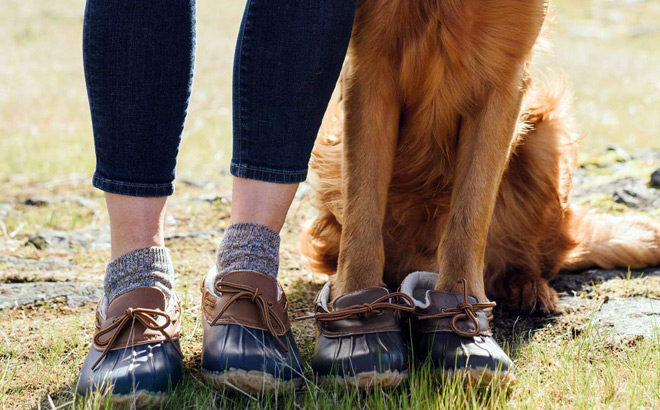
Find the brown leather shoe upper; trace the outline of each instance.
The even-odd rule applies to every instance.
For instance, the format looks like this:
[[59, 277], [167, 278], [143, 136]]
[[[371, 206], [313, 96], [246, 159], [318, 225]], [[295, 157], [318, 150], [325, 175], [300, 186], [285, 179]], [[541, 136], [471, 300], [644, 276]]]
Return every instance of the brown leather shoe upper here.
[[471, 337], [479, 335], [491, 336], [492, 332], [490, 327], [488, 311], [496, 305], [494, 302], [478, 303], [477, 299], [467, 294], [467, 286], [463, 280], [463, 295], [459, 294], [434, 290], [428, 292], [428, 307], [417, 307], [411, 318], [411, 325], [418, 331], [426, 333], [439, 332], [452, 332], [465, 337]]
[[433, 366], [443, 368], [452, 372], [456, 370], [462, 372], [466, 371], [478, 380], [484, 375], [489, 375], [483, 380], [489, 380], [497, 374], [506, 380], [512, 380], [513, 363], [493, 337], [489, 322], [494, 302], [479, 303], [477, 299], [468, 295], [466, 279], [461, 280], [463, 293], [446, 292], [434, 290], [438, 275], [431, 272], [413, 272], [401, 283], [401, 289], [416, 300], [415, 312], [410, 317], [411, 331], [411, 340], [414, 354], [421, 363], [429, 361]]
[[278, 340], [289, 331], [290, 325], [287, 312], [288, 306], [285, 294], [280, 290], [275, 280], [269, 276], [257, 272], [247, 271], [239, 271], [226, 274], [215, 284], [213, 293], [202, 283], [202, 304], [204, 317], [211, 326], [222, 324], [237, 324], [252, 328], [269, 331]]
[[372, 287], [341, 296], [332, 303], [332, 310], [327, 311], [317, 296], [316, 314], [300, 318], [305, 319], [312, 318], [316, 319], [319, 326], [319, 330], [325, 337], [337, 337], [361, 334], [375, 333], [400, 330], [399, 317], [398, 319], [396, 311], [412, 311], [413, 301], [409, 299], [408, 304], [396, 303], [399, 298], [408, 298], [408, 296], [398, 293], [391, 293], [384, 287]]
[[400, 312], [411, 312], [414, 308], [414, 300], [403, 293], [391, 293], [385, 287], [371, 287], [340, 296], [331, 304], [329, 300], [331, 284], [327, 283], [316, 298], [316, 313], [299, 319], [315, 319], [318, 325], [319, 333], [311, 363], [314, 373], [321, 377], [328, 376], [351, 377], [361, 374], [396, 374], [390, 381], [396, 384], [400, 381], [408, 366], [406, 345], [398, 316]]
[[[96, 330], [93, 341], [93, 347], [103, 353], [97, 361], [97, 365], [109, 351], [163, 341], [173, 341], [179, 337], [180, 331], [180, 307], [178, 302], [168, 309], [165, 295], [159, 289], [152, 287], [140, 287], [121, 294], [114, 298], [107, 307], [105, 319], [101, 313], [100, 303], [96, 315]], [[177, 350], [178, 346], [173, 344]]]

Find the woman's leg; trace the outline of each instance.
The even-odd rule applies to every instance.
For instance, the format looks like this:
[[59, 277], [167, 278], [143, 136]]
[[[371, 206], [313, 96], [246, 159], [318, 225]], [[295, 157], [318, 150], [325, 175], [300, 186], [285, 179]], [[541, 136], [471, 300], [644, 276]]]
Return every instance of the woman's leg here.
[[159, 0], [137, 1], [115, 0], [88, 0], [84, 22], [83, 45], [85, 73], [93, 125], [97, 162], [93, 183], [97, 188], [116, 194], [141, 197], [161, 197], [173, 194], [176, 158], [190, 94], [194, 53], [194, 0]]
[[[131, 258], [131, 251], [139, 250], [168, 259], [163, 248], [162, 228], [166, 197], [173, 193], [176, 159], [190, 94], [194, 54], [195, 9], [193, 0], [152, 0], [139, 2], [120, 0], [88, 0], [84, 18], [83, 49], [86, 80], [93, 126], [97, 165], [93, 180], [94, 186], [105, 191], [110, 216], [113, 261], [123, 257]], [[131, 286], [128, 276], [142, 274], [157, 267], [142, 265], [150, 258], [123, 264], [121, 269], [110, 269], [106, 282], [106, 293], [111, 297], [133, 286], [144, 284], [148, 279], [137, 281]], [[166, 288], [171, 288], [171, 279], [153, 277], [153, 281], [160, 282]], [[133, 266], [132, 270], [125, 269], [127, 265]]]
[[[299, 182], [305, 179], [311, 150], [325, 111], [340, 72], [350, 37], [355, 9], [355, 0], [248, 0], [236, 48], [233, 97], [234, 141], [231, 171], [235, 178], [233, 183], [232, 224], [227, 230], [219, 248], [217, 261], [218, 275], [208, 277], [203, 291], [205, 322], [202, 367], [206, 375], [218, 383], [225, 383], [245, 391], [274, 389], [282, 382], [300, 380], [302, 373], [299, 355], [288, 324], [286, 299], [281, 297], [276, 280], [278, 269], [279, 233]], [[241, 288], [244, 296], [233, 309], [224, 307], [232, 302], [230, 295]], [[260, 317], [244, 312], [266, 312]], [[283, 320], [277, 325], [274, 316]]]
[[[194, 54], [195, 16], [194, 0], [88, 0], [84, 16], [83, 47], [85, 74], [93, 126], [97, 165], [93, 180], [94, 186], [105, 191], [111, 227], [112, 260], [107, 266], [104, 284], [105, 298], [100, 310], [103, 328], [108, 326], [110, 334], [97, 333], [94, 344], [81, 371], [78, 392], [85, 394], [109, 381], [113, 384], [115, 393], [128, 394], [133, 390], [164, 391], [181, 378], [182, 366], [178, 346], [178, 313], [173, 307], [173, 270], [169, 252], [163, 245], [163, 221], [167, 196], [173, 194], [176, 158], [190, 94]], [[151, 336], [150, 344], [139, 338], [146, 333], [138, 312], [140, 308], [157, 309], [172, 320], [165, 330], [169, 337]], [[128, 337], [122, 328], [112, 328], [112, 323], [124, 323], [131, 327]], [[131, 349], [111, 349], [118, 347], [104, 345], [104, 339]], [[149, 356], [149, 362], [138, 359]]]
[[231, 170], [233, 176], [283, 184], [303, 182], [307, 173], [307, 165], [313, 144], [342, 66], [351, 32], [355, 8], [355, 0], [248, 0], [237, 43], [234, 70], [233, 114], [234, 134], [233, 155]]
[[[231, 171], [235, 178], [233, 184], [232, 223], [220, 247], [218, 263], [221, 272], [260, 267], [250, 265], [250, 261], [269, 266], [266, 273], [277, 275], [277, 258], [252, 255], [252, 244], [266, 242], [253, 249], [278, 248], [279, 242], [273, 239], [280, 230], [299, 182], [304, 181], [313, 144], [341, 69], [350, 37], [355, 10], [355, 0], [322, 0], [311, 2], [303, 0], [271, 1], [248, 0], [235, 53], [233, 105], [234, 138]], [[251, 257], [236, 257], [237, 253], [247, 253]], [[250, 227], [246, 233], [245, 224], [258, 225]]]

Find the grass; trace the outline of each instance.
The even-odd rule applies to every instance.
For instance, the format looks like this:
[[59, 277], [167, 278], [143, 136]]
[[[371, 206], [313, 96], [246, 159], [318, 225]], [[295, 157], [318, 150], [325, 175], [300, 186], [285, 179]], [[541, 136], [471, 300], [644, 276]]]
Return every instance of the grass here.
[[[652, 338], [615, 338], [591, 321], [589, 307], [571, 308], [556, 316], [518, 316], [501, 310], [496, 313], [497, 339], [507, 345], [515, 362], [518, 382], [509, 392], [496, 386], [483, 390], [464, 388], [459, 382], [436, 375], [426, 366], [414, 365], [408, 381], [395, 390], [379, 390], [363, 393], [339, 386], [307, 384], [303, 389], [276, 397], [271, 395], [257, 398], [218, 392], [203, 382], [200, 374], [201, 338], [199, 281], [212, 261], [218, 237], [183, 237], [167, 240], [177, 267], [176, 289], [183, 302], [183, 323], [182, 344], [185, 355], [185, 379], [166, 404], [166, 408], [460, 408], [654, 408], [660, 404], [660, 355], [659, 332]], [[74, 394], [78, 371], [87, 352], [93, 328], [93, 304], [74, 308], [66, 306], [62, 299], [0, 311], [0, 406], [8, 408], [48, 408], [50, 403], [67, 408], [103, 408], [109, 405], [104, 397], [78, 398]], [[28, 259], [64, 258], [72, 264], [65, 272], [32, 272], [29, 267], [0, 267], [0, 282], [11, 280], [73, 280], [100, 281], [108, 250], [73, 247], [69, 249], [48, 248], [39, 250], [23, 245], [31, 230], [27, 230], [6, 243], [1, 253]], [[281, 282], [287, 292], [293, 317], [309, 312], [314, 296], [325, 280], [323, 276], [310, 273], [301, 263], [296, 244], [302, 222], [309, 218], [304, 198], [297, 204], [283, 231]], [[182, 186], [172, 203], [166, 235], [226, 226], [228, 217], [226, 200], [200, 201], [209, 192], [199, 188]], [[590, 307], [609, 299], [637, 296], [660, 298], [660, 278], [631, 275], [607, 281], [577, 295]], [[315, 333], [313, 322], [303, 321], [293, 323], [293, 332], [307, 364], [312, 353]], [[56, 191], [70, 190], [78, 195], [94, 198], [91, 187], [55, 186]], [[28, 220], [31, 213], [38, 215], [45, 211], [40, 207], [21, 207]], [[99, 212], [93, 225], [102, 226], [108, 222], [104, 213]], [[22, 198], [22, 192], [11, 189], [16, 198]], [[311, 380], [311, 369], [306, 366], [306, 375]]]
[[[40, 2], [36, 0], [3, 0], [3, 16], [14, 23], [0, 27], [0, 135], [0, 180], [24, 176], [32, 180], [48, 180], [55, 175], [70, 174], [90, 175], [94, 165], [90, 120], [82, 71], [81, 34], [84, 0], [59, 0], [55, 2]], [[555, 0], [557, 23], [549, 37], [554, 46], [552, 55], [539, 56], [536, 72], [552, 70], [555, 75], [565, 75], [576, 97], [576, 113], [583, 137], [583, 152], [599, 151], [611, 143], [629, 148], [658, 147], [656, 131], [660, 126], [658, 113], [660, 106], [660, 55], [657, 51], [660, 38], [657, 22], [660, 18], [660, 6], [655, 1]], [[179, 159], [179, 176], [216, 180], [228, 167], [231, 149], [231, 77], [234, 45], [244, 3], [236, 0], [199, 0], [198, 5], [198, 39], [194, 90]]]
[[[0, 82], [3, 86], [0, 97], [0, 180], [22, 175], [34, 180], [49, 180], [53, 175], [72, 174], [90, 175], [94, 165], [91, 127], [82, 67], [82, 17], [84, 6], [84, 0], [60, 0], [53, 2], [3, 0], [2, 15], [14, 24], [3, 24], [0, 28]], [[231, 90], [233, 51], [244, 3], [236, 0], [198, 1], [198, 35], [194, 90], [180, 154], [180, 175], [206, 178], [217, 177], [228, 162], [231, 149]]]
[[[203, 382], [198, 371], [200, 332], [193, 332], [199, 316], [185, 305], [183, 348], [187, 353], [185, 382], [175, 390], [167, 404], [166, 408], [320, 408], [324, 409], [383, 408], [549, 408], [560, 407], [583, 408], [656, 408], [660, 398], [660, 356], [658, 339], [632, 339], [622, 343], [614, 343], [594, 326], [547, 325], [533, 333], [519, 335], [513, 346], [519, 381], [511, 392], [494, 385], [485, 389], [465, 388], [456, 380], [444, 377], [431, 370], [428, 365], [414, 365], [409, 380], [395, 391], [379, 390], [364, 393], [334, 385], [316, 385], [310, 382], [300, 391], [286, 391], [283, 396], [252, 397], [215, 391]], [[91, 311], [71, 311], [54, 306], [36, 306], [31, 310], [11, 312], [14, 320], [3, 320], [0, 329], [5, 337], [0, 342], [0, 351], [3, 359], [2, 380], [0, 387], [0, 403], [12, 407], [22, 404], [32, 407], [38, 401], [46, 408], [50, 399], [57, 406], [81, 408], [94, 404], [99, 408], [104, 408], [104, 397], [78, 398], [72, 392], [72, 384], [75, 380], [79, 364], [87, 350], [92, 318]], [[35, 394], [42, 386], [49, 386], [46, 391]], [[21, 402], [8, 400], [23, 395]]]
[[[426, 365], [414, 365], [409, 380], [397, 389], [362, 393], [339, 386], [307, 384], [303, 389], [280, 396], [251, 397], [219, 393], [204, 383], [199, 373], [201, 345], [199, 281], [211, 262], [222, 229], [228, 224], [229, 205], [225, 198], [230, 187], [226, 178], [231, 142], [231, 71], [235, 38], [244, 3], [236, 0], [198, 0], [198, 42], [195, 85], [179, 160], [180, 183], [170, 204], [166, 228], [177, 271], [177, 291], [183, 302], [183, 342], [186, 376], [165, 407], [170, 408], [442, 408], [660, 408], [660, 331], [654, 337], [616, 339], [590, 319], [589, 307], [568, 308], [557, 316], [531, 317], [497, 311], [497, 339], [509, 345], [519, 380], [508, 392], [495, 386], [480, 391], [436, 374]], [[33, 0], [2, 0], [2, 16], [13, 23], [0, 26], [0, 255], [31, 259], [67, 261], [69, 268], [52, 270], [0, 263], [0, 282], [41, 280], [54, 281], [76, 280], [100, 282], [109, 254], [108, 249], [56, 248], [37, 249], [25, 245], [30, 235], [45, 229], [68, 231], [108, 225], [100, 193], [89, 186], [94, 163], [91, 130], [81, 65], [82, 0], [37, 1]], [[539, 75], [548, 69], [565, 75], [576, 96], [575, 114], [584, 137], [581, 161], [594, 184], [626, 176], [645, 177], [660, 164], [633, 159], [614, 169], [600, 165], [619, 161], [618, 152], [601, 153], [607, 145], [616, 144], [630, 150], [658, 147], [660, 79], [660, 5], [653, 1], [555, 0], [557, 23], [551, 36], [555, 53], [537, 58]], [[0, 407], [5, 408], [111, 408], [104, 396], [82, 399], [74, 396], [77, 375], [90, 343], [94, 304], [72, 308], [61, 299], [0, 311]], [[293, 317], [308, 311], [326, 277], [309, 273], [301, 263], [295, 240], [311, 212], [304, 195], [295, 204], [283, 232], [280, 279], [288, 295]], [[610, 280], [578, 295], [589, 306], [614, 298], [637, 296], [660, 298], [660, 278], [631, 276]], [[315, 329], [312, 322], [294, 323], [293, 331], [306, 362], [312, 354]], [[606, 196], [594, 195], [583, 202], [609, 213], [631, 212]], [[54, 202], [40, 207], [23, 204], [27, 197], [43, 196], [82, 197], [95, 206], [74, 201]], [[181, 183], [186, 179], [209, 182], [205, 187]], [[174, 234], [201, 231], [206, 234], [198, 237]]]

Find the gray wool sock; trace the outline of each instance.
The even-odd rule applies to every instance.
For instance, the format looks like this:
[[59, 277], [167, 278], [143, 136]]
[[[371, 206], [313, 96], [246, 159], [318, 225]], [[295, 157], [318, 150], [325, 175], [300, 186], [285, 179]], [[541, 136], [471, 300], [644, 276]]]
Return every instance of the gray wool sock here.
[[280, 238], [278, 233], [265, 226], [253, 223], [236, 223], [227, 228], [218, 250], [217, 257], [218, 276], [234, 271], [247, 270], [254, 271], [277, 278], [279, 264], [279, 252]]
[[169, 250], [164, 247], [150, 247], [130, 252], [111, 261], [107, 266], [104, 282], [104, 289], [108, 301], [112, 301], [114, 297], [124, 292], [140, 287], [152, 286], [162, 290], [169, 299], [173, 294], [174, 271]]

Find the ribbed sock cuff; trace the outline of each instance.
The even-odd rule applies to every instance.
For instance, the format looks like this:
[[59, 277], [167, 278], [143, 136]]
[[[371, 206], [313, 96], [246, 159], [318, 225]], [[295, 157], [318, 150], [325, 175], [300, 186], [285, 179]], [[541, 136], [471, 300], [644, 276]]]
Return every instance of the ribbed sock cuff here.
[[238, 223], [228, 227], [218, 249], [217, 258], [218, 275], [220, 276], [230, 272], [246, 270], [259, 272], [276, 278], [279, 266], [279, 252], [280, 238], [278, 233], [265, 226], [253, 223]]
[[174, 271], [169, 250], [163, 247], [151, 247], [133, 251], [113, 260], [107, 265], [104, 283], [104, 289], [108, 301], [112, 301], [115, 296], [135, 288], [148, 286], [157, 287], [169, 297], [173, 293]]

